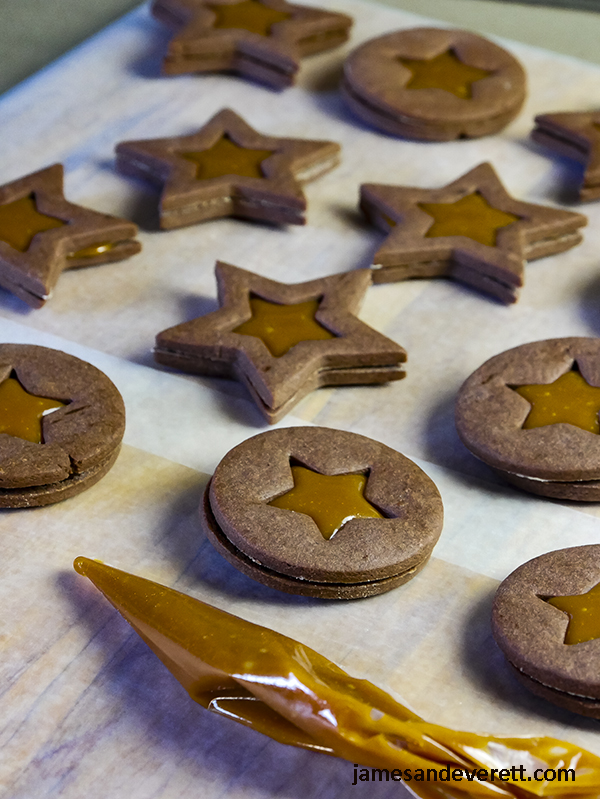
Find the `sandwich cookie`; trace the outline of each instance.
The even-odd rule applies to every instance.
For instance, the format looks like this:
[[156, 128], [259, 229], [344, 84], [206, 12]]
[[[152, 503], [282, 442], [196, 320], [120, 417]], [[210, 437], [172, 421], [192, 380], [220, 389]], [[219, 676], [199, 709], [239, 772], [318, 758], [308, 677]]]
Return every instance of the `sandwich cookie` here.
[[269, 586], [290, 593], [336, 599], [360, 598], [382, 593], [408, 581], [425, 565], [441, 532], [443, 519], [442, 501], [434, 483], [412, 461], [386, 446], [361, 435], [327, 428], [286, 428], [260, 434], [235, 447], [221, 460], [206, 490], [202, 508], [203, 525], [210, 541], [225, 558], [245, 574]]

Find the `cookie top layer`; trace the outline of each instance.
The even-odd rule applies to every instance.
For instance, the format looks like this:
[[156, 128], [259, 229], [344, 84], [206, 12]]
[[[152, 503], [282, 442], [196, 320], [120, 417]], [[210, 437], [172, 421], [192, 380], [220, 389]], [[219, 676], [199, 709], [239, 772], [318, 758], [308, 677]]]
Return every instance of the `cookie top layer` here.
[[600, 475], [600, 436], [571, 423], [561, 422], [524, 430], [524, 425], [532, 407], [531, 403], [517, 392], [516, 387], [547, 384], [549, 392], [555, 395], [562, 385], [555, 382], [572, 370], [578, 371], [590, 387], [600, 387], [600, 338], [564, 338], [529, 343], [507, 351], [489, 360], [468, 378], [460, 389], [456, 407], [456, 426], [463, 443], [478, 457], [489, 465], [502, 471], [539, 479], [572, 482], [598, 479]]
[[600, 545], [589, 545], [550, 552], [525, 563], [512, 573], [500, 586], [495, 597], [492, 619], [493, 632], [497, 642], [509, 661], [524, 674], [553, 689], [586, 698], [600, 698], [600, 637], [577, 644], [566, 644], [565, 640], [570, 623], [569, 615], [547, 601], [552, 598], [585, 594], [600, 583]]
[[[526, 79], [523, 68], [511, 54], [484, 38], [466, 31], [429, 28], [417, 28], [398, 31], [370, 40], [356, 49], [347, 59], [344, 66], [344, 88], [368, 113], [369, 109], [390, 122], [406, 128], [406, 134], [420, 138], [419, 131], [424, 135], [447, 128], [448, 138], [483, 135], [491, 131], [484, 127], [479, 132], [477, 126], [482, 121], [498, 119], [502, 128], [518, 111], [525, 97]], [[446, 77], [450, 66], [456, 74], [454, 85], [449, 85], [446, 78], [441, 83], [447, 88], [438, 88], [434, 73]], [[446, 58], [450, 63], [436, 70], [436, 60]], [[423, 79], [423, 67], [431, 73]]]
[[[260, 564], [279, 573], [305, 580], [348, 583], [386, 578], [411, 569], [426, 560], [441, 533], [443, 515], [442, 501], [434, 484], [413, 462], [382, 444], [360, 435], [327, 428], [306, 428], [272, 430], [251, 438], [230, 451], [219, 464], [212, 479], [209, 496], [211, 511], [223, 534], [243, 553]], [[311, 516], [268, 504], [294, 489], [293, 465], [303, 466], [322, 475], [365, 474], [364, 498], [385, 518], [351, 518], [328, 540]], [[338, 501], [332, 489], [331, 502]]]
[[75, 357], [59, 351], [33, 345], [1, 344], [0, 349], [0, 383], [12, 376], [16, 378], [26, 392], [65, 404], [42, 418], [43, 443], [35, 443], [13, 435], [0, 434], [0, 489], [25, 488], [58, 483], [83, 473], [110, 459], [122, 440], [125, 424], [125, 409], [121, 395], [107, 376], [93, 366]]

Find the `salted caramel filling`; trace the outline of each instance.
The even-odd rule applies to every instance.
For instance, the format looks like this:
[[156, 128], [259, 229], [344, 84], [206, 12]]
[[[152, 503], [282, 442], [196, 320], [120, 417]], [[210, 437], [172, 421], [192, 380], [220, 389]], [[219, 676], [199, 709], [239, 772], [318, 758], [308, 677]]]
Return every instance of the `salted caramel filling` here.
[[206, 180], [227, 175], [236, 175], [255, 178], [263, 178], [264, 174], [261, 167], [263, 161], [273, 154], [273, 150], [254, 149], [242, 147], [225, 135], [218, 140], [211, 148], [201, 151], [189, 151], [179, 153], [184, 158], [196, 164], [196, 180]]
[[298, 464], [291, 467], [295, 486], [288, 492], [268, 503], [270, 506], [305, 514], [312, 518], [325, 539], [330, 539], [340, 530], [345, 523], [354, 518], [383, 518], [382, 514], [364, 498], [364, 492], [368, 475], [361, 474], [322, 475]]
[[520, 217], [497, 209], [490, 205], [484, 197], [478, 192], [473, 192], [452, 203], [418, 203], [418, 207], [434, 218], [434, 222], [425, 235], [426, 237], [465, 236], [490, 247], [496, 246], [497, 231], [517, 221]]
[[61, 227], [67, 223], [62, 220], [39, 212], [37, 208], [35, 193], [31, 194], [18, 200], [0, 205], [0, 239], [15, 249], [21, 252], [26, 252], [36, 234]]
[[577, 369], [573, 368], [552, 383], [517, 386], [510, 387], [528, 401], [532, 407], [523, 425], [523, 429], [530, 429], [560, 423], [569, 423], [596, 434], [600, 434], [598, 415], [600, 408], [600, 387], [590, 386]]
[[111, 250], [116, 246], [116, 242], [101, 242], [103, 243], [94, 244], [67, 255], [67, 258], [73, 260], [83, 258], [91, 258], [105, 253]]
[[242, 29], [263, 36], [269, 36], [271, 32], [271, 26], [276, 23], [287, 20], [291, 17], [290, 13], [277, 10], [264, 5], [256, 0], [243, 0], [243, 2], [232, 4], [209, 5], [208, 7], [215, 15], [214, 28], [231, 29]]
[[565, 644], [573, 645], [600, 638], [600, 583], [584, 594], [565, 596], [558, 596], [545, 599], [548, 603], [567, 614], [569, 618], [569, 622], [565, 637]]
[[492, 72], [465, 64], [457, 58], [454, 52], [450, 49], [429, 60], [398, 58], [400, 62], [411, 71], [412, 75], [405, 87], [413, 90], [436, 88], [449, 92], [461, 99], [470, 99], [472, 95], [472, 84], [477, 81], [489, 76]]
[[66, 403], [55, 400], [34, 395], [26, 391], [15, 377], [10, 376], [0, 384], [0, 433], [2, 433], [21, 438], [34, 443], [43, 443], [42, 424], [42, 418], [45, 412], [63, 407]]
[[262, 340], [273, 357], [281, 357], [299, 342], [310, 340], [328, 340], [336, 336], [320, 324], [315, 317], [320, 304], [320, 298], [300, 303], [287, 305], [273, 303], [256, 296], [250, 296], [250, 303], [252, 314], [251, 318], [236, 328], [232, 332], [256, 337]]

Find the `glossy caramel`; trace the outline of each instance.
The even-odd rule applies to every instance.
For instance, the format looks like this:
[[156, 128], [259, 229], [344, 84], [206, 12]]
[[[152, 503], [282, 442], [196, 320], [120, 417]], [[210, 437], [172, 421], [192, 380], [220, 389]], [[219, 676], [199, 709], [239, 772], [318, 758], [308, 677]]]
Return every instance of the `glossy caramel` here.
[[598, 415], [600, 408], [600, 387], [591, 386], [576, 369], [571, 369], [552, 383], [517, 386], [512, 387], [517, 393], [528, 401], [532, 407], [523, 425], [523, 429], [530, 429], [560, 423], [569, 423], [596, 434], [600, 434]]
[[451, 93], [460, 99], [470, 99], [472, 95], [472, 84], [493, 74], [489, 71], [467, 65], [460, 61], [452, 50], [448, 50], [429, 60], [399, 58], [400, 62], [411, 71], [412, 76], [404, 88], [415, 90], [437, 88]]
[[295, 485], [291, 490], [269, 502], [270, 506], [306, 514], [313, 519], [324, 538], [329, 539], [339, 531], [346, 522], [354, 518], [383, 518], [381, 513], [365, 499], [364, 492], [367, 481], [367, 474], [324, 475], [295, 464], [291, 469]]
[[232, 332], [256, 337], [262, 340], [273, 357], [281, 357], [299, 342], [310, 340], [325, 340], [335, 338], [334, 334], [329, 331], [316, 320], [315, 316], [320, 304], [320, 298], [300, 303], [287, 305], [270, 302], [257, 296], [250, 296], [250, 305], [252, 313], [251, 318], [237, 327]]
[[15, 201], [0, 205], [0, 239], [22, 253], [27, 251], [35, 235], [49, 230], [61, 227], [66, 224], [63, 220], [38, 212], [35, 195], [33, 193], [28, 196]]
[[272, 34], [271, 25], [289, 19], [292, 14], [271, 8], [256, 0], [243, 0], [243, 2], [232, 4], [207, 5], [209, 9], [215, 14], [214, 28], [235, 29], [243, 29], [262, 36], [268, 36]]
[[101, 242], [101, 243], [90, 245], [75, 252], [68, 254], [67, 258], [73, 260], [83, 258], [92, 258], [110, 251], [117, 245], [113, 242]]
[[569, 622], [564, 641], [566, 645], [574, 645], [600, 638], [600, 582], [584, 594], [552, 597], [545, 600], [551, 605], [559, 609], [568, 615]]
[[456, 236], [466, 236], [485, 245], [492, 247], [496, 246], [497, 231], [517, 221], [520, 217], [499, 210], [490, 205], [484, 197], [478, 192], [473, 192], [452, 203], [417, 203], [419, 207], [435, 220], [426, 233], [426, 237]]
[[64, 407], [65, 403], [31, 394], [25, 390], [19, 381], [12, 376], [5, 379], [0, 385], [0, 432], [36, 443], [43, 443], [42, 418], [46, 411]]
[[269, 150], [245, 148], [239, 145], [227, 136], [222, 136], [211, 148], [201, 151], [189, 151], [179, 153], [184, 158], [196, 164], [196, 180], [206, 180], [231, 175], [256, 178], [263, 178], [262, 163], [265, 159], [272, 155], [274, 151]]
[[[332, 754], [369, 767], [393, 769], [437, 768], [502, 769], [508, 764], [532, 763], [544, 769], [568, 766], [575, 769], [575, 781], [553, 781], [551, 788], [552, 799], [573, 799], [573, 784], [577, 785], [577, 799], [597, 799], [600, 780], [600, 758], [571, 744], [547, 737], [502, 738], [457, 731], [427, 722], [367, 680], [354, 678], [314, 650], [286, 636], [231, 615], [174, 590], [81, 556], [74, 562], [75, 570], [89, 578], [148, 644], [195, 701], [214, 712], [230, 717], [283, 743]], [[494, 799], [517, 796], [521, 799], [548, 796], [546, 784], [520, 780], [518, 771], [501, 782], [466, 781], [445, 783], [411, 782], [411, 788], [424, 799], [471, 797]], [[370, 641], [374, 658], [386, 641]], [[443, 693], [443, 685], [431, 689]]]

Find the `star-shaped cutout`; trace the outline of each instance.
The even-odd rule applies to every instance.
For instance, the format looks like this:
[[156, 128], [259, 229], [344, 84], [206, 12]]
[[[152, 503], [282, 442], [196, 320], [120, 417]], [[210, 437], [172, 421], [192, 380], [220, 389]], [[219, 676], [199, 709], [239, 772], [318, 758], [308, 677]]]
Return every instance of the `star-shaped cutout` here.
[[569, 616], [569, 623], [566, 631], [564, 643], [568, 645], [574, 645], [600, 638], [600, 582], [584, 594], [549, 597], [540, 597]]
[[155, 17], [176, 30], [163, 63], [163, 71], [167, 74], [225, 71], [235, 72], [275, 88], [283, 88], [293, 83], [301, 57], [334, 48], [347, 40], [353, 19], [343, 14], [291, 4], [283, 0], [243, 0], [237, 3], [224, 0], [154, 0], [151, 11]]
[[292, 465], [291, 469], [294, 482], [294, 486], [291, 490], [267, 503], [271, 506], [308, 515], [314, 520], [319, 530], [325, 539], [330, 539], [342, 528], [344, 524], [354, 518], [383, 518], [382, 514], [363, 496], [367, 481], [367, 474], [357, 474], [324, 475], [299, 465]]
[[11, 375], [0, 384], [0, 433], [17, 437], [35, 443], [43, 443], [42, 418], [49, 411], [63, 407], [66, 403], [32, 394], [26, 391], [16, 377]]
[[600, 409], [600, 388], [589, 384], [574, 365], [572, 369], [562, 375], [552, 383], [515, 386], [509, 386], [532, 405], [531, 409], [523, 425], [523, 429], [530, 429], [560, 423], [566, 423], [574, 425], [595, 434], [600, 434], [600, 428], [598, 416]]
[[[370, 282], [370, 270], [356, 270], [298, 284], [283, 284], [224, 263], [217, 263], [216, 272], [220, 309], [203, 317], [191, 320], [159, 333], [156, 339], [155, 359], [160, 363], [193, 373], [234, 378], [244, 382], [263, 414], [271, 422], [277, 422], [305, 395], [319, 386], [380, 383], [402, 378], [404, 374], [400, 365], [407, 359], [404, 349], [359, 320], [356, 314]], [[239, 331], [253, 316], [251, 304], [254, 298], [286, 307], [308, 303], [317, 303], [313, 320], [330, 335], [322, 339], [304, 339], [293, 345], [282, 355], [274, 355], [261, 337]]]
[[469, 99], [472, 95], [472, 83], [492, 75], [492, 71], [482, 69], [468, 65], [459, 60], [451, 48], [428, 60], [399, 58], [400, 62], [411, 71], [412, 76], [406, 84], [405, 88], [414, 90], [436, 88], [449, 92], [462, 99]]
[[48, 298], [63, 270], [121, 260], [140, 251], [141, 245], [135, 239], [137, 227], [131, 222], [94, 211], [68, 202], [63, 196], [63, 166], [57, 164], [0, 187], [0, 286], [16, 295], [33, 307], [40, 307]]
[[583, 180], [579, 190], [579, 199], [586, 201], [600, 198], [600, 110], [585, 112], [560, 113], [539, 115], [535, 119], [536, 126], [531, 134], [531, 138], [559, 154], [575, 160], [584, 165]]
[[[485, 162], [441, 189], [431, 189], [373, 184], [361, 185], [361, 208], [371, 222], [389, 234], [373, 258], [373, 282], [380, 283], [427, 277], [449, 277], [481, 290], [507, 303], [516, 302], [519, 287], [523, 284], [524, 261], [561, 252], [579, 243], [582, 239], [578, 229], [587, 223], [586, 217], [580, 214], [518, 201], [508, 195], [491, 165]], [[472, 213], [477, 214], [482, 232], [481, 238], [472, 228]], [[459, 222], [460, 210], [466, 210], [466, 218]]]
[[280, 224], [304, 224], [306, 204], [301, 185], [320, 176], [338, 164], [340, 147], [334, 142], [272, 137], [259, 134], [232, 110], [223, 109], [196, 133], [188, 136], [120, 143], [116, 148], [118, 169], [123, 173], [152, 180], [162, 186], [160, 205], [160, 224], [162, 229], [170, 229], [206, 220], [232, 216]]

